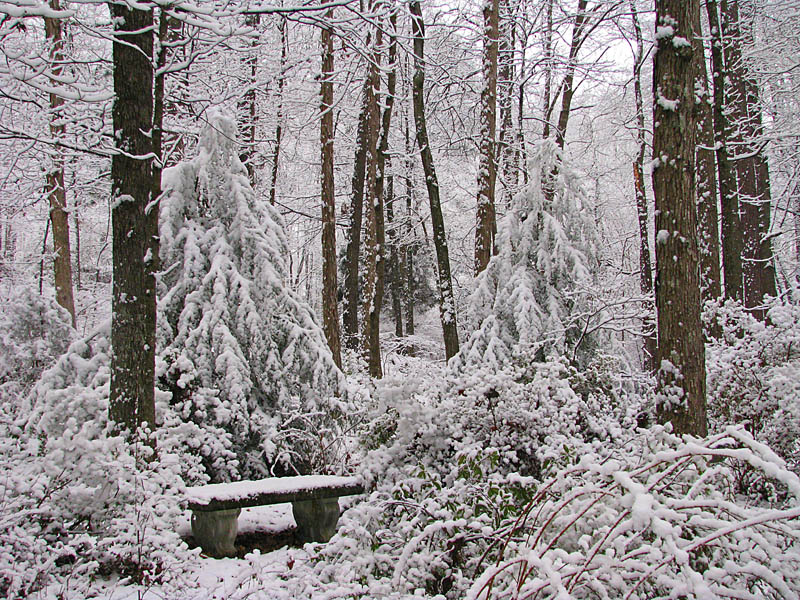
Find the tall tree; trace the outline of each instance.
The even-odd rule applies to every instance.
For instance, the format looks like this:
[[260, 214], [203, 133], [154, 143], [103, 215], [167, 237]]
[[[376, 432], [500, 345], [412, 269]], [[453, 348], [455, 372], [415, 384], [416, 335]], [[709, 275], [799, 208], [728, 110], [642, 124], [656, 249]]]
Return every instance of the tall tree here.
[[661, 421], [671, 421], [676, 432], [705, 435], [707, 431], [705, 389], [705, 350], [700, 316], [701, 308], [694, 166], [696, 131], [694, 120], [695, 79], [693, 55], [695, 50], [693, 25], [698, 22], [699, 0], [656, 0], [656, 51], [654, 59], [654, 122], [653, 153], [657, 160], [653, 170], [656, 216], [656, 301], [658, 316], [658, 414]]
[[409, 7], [412, 18], [412, 31], [414, 54], [414, 73], [412, 87], [412, 94], [417, 144], [420, 150], [421, 158], [430, 205], [434, 242], [437, 258], [439, 305], [447, 361], [458, 353], [459, 345], [455, 305], [450, 268], [449, 255], [439, 193], [439, 186], [428, 136], [426, 123], [424, 90], [425, 78], [424, 45], [425, 27], [419, 1], [411, 1]]
[[[333, 87], [334, 61], [333, 34], [330, 25], [321, 29], [322, 63], [322, 74], [320, 86], [321, 100], [321, 122], [320, 126], [321, 160], [322, 232], [323, 278], [322, 293], [323, 327], [328, 344], [336, 366], [341, 368], [341, 351], [337, 296], [337, 268], [336, 261], [334, 155]], [[332, 10], [327, 13], [328, 20], [332, 17]], [[282, 21], [282, 33], [286, 23]], [[277, 165], [277, 156], [273, 166]], [[272, 197], [271, 204], [275, 204]]]
[[484, 25], [482, 70], [483, 74], [483, 87], [481, 93], [481, 122], [477, 193], [477, 204], [474, 269], [476, 275], [480, 274], [487, 266], [494, 251], [494, 238], [496, 229], [495, 218], [495, 193], [497, 165], [495, 148], [497, 97], [498, 46], [499, 32], [499, 0], [485, 0], [483, 8]]
[[696, 47], [694, 51], [695, 87], [697, 98], [695, 105], [695, 120], [697, 124], [697, 144], [695, 160], [700, 261], [700, 277], [703, 301], [718, 299], [722, 294], [719, 231], [718, 220], [719, 218], [715, 158], [713, 116], [712, 109], [713, 99], [709, 87], [700, 15], [700, 10], [696, 15], [697, 20], [693, 25], [695, 36], [693, 43]]
[[726, 107], [726, 98], [730, 94], [729, 87], [728, 57], [726, 51], [729, 38], [727, 21], [725, 13], [728, 0], [721, 0], [722, 11], [716, 0], [706, 0], [706, 7], [712, 38], [711, 48], [713, 81], [713, 116], [721, 214], [721, 231], [723, 271], [725, 298], [743, 300], [742, 277], [742, 234], [739, 213], [739, 203], [735, 169], [730, 158], [730, 141], [732, 137], [732, 128]]
[[[738, 131], [737, 140], [739, 144], [735, 164], [738, 177], [741, 225], [743, 239], [742, 250], [743, 289], [745, 306], [752, 309], [763, 319], [767, 314], [762, 308], [764, 295], [776, 295], [775, 273], [769, 232], [771, 215], [771, 196], [768, 164], [760, 143], [763, 136], [763, 128], [758, 86], [757, 82], [749, 72], [743, 58], [744, 47], [753, 43], [752, 27], [745, 21], [753, 17], [754, 6], [752, 1], [731, 2], [727, 2], [726, 19], [728, 26], [729, 78], [732, 90], [729, 112]], [[740, 6], [748, 13], [744, 15], [739, 11]]]
[[[46, 185], [49, 204], [49, 213], [53, 234], [54, 262], [54, 278], [57, 302], [71, 314], [73, 328], [76, 323], [72, 277], [69, 221], [66, 209], [66, 191], [64, 177], [64, 161], [59, 147], [53, 147], [50, 163], [46, 175]], [[62, 23], [60, 19], [44, 17], [45, 31], [49, 44], [50, 69], [54, 83], [62, 74], [64, 61]], [[49, 92], [50, 122], [50, 131], [53, 139], [58, 140], [64, 137], [65, 125], [60, 111], [65, 101], [54, 92]], [[50, 0], [50, 8], [55, 11], [60, 11], [59, 0]]]
[[366, 162], [366, 175], [364, 204], [366, 220], [364, 235], [365, 256], [364, 279], [364, 295], [362, 301], [362, 351], [367, 358], [369, 374], [379, 379], [382, 375], [379, 334], [379, 319], [382, 297], [382, 278], [380, 272], [383, 268], [383, 210], [379, 176], [379, 157], [378, 140], [381, 117], [379, 97], [381, 81], [380, 76], [380, 64], [382, 47], [382, 29], [376, 26], [367, 78], [368, 82], [366, 100], [367, 105]]
[[[643, 296], [648, 297], [653, 293], [653, 285], [649, 229], [648, 200], [644, 183], [644, 165], [647, 146], [643, 97], [641, 79], [641, 70], [645, 60], [643, 36], [635, 0], [630, 0], [631, 15], [636, 45], [633, 79], [637, 122], [637, 132], [636, 136], [638, 148], [637, 155], [633, 165], [634, 184], [639, 230], [639, 253], [640, 287]], [[646, 300], [644, 308], [648, 315], [643, 320], [644, 337], [643, 342], [644, 368], [648, 371], [654, 371], [657, 346], [656, 331], [649, 332], [653, 327], [652, 303]]]
[[113, 155], [111, 167], [112, 193], [113, 280], [111, 338], [113, 352], [112, 356], [109, 410], [111, 420], [132, 431], [145, 422], [152, 428], [155, 423], [154, 387], [156, 304], [154, 278], [152, 272], [151, 239], [147, 208], [153, 191], [152, 140], [150, 133], [153, 123], [153, 11], [112, 2], [109, 6], [114, 27], [113, 56], [114, 101], [112, 113], [113, 126], [119, 151]]
[[242, 61], [248, 81], [243, 97], [239, 100], [239, 135], [243, 145], [240, 155], [240, 159], [247, 169], [251, 179], [254, 183], [255, 167], [253, 163], [253, 152], [255, 147], [257, 120], [257, 107], [256, 98], [258, 59], [257, 49], [258, 45], [258, 25], [260, 21], [260, 14], [248, 14], [245, 18], [245, 25], [252, 30], [249, 48]]
[[[368, 99], [370, 80], [366, 77], [362, 93], [362, 106], [358, 123], [355, 154], [351, 182], [350, 222], [348, 227], [345, 259], [344, 264], [345, 276], [343, 310], [343, 333], [346, 347], [355, 350], [358, 346], [359, 277], [362, 219], [363, 221], [363, 203], [367, 153], [367, 144], [369, 109]], [[367, 43], [372, 33], [368, 33]]]
[[276, 119], [275, 138], [272, 159], [272, 166], [269, 197], [271, 205], [275, 205], [280, 152], [282, 138], [284, 111], [284, 94], [286, 75], [288, 47], [288, 29], [286, 19], [281, 18], [278, 23], [281, 39], [281, 50], [280, 71], [277, 81], [277, 90], [278, 98], [276, 110]]

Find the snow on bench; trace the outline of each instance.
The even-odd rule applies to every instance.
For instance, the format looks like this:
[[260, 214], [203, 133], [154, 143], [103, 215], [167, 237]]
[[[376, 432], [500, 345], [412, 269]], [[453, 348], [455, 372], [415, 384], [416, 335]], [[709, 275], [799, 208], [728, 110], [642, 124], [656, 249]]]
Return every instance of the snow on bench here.
[[235, 555], [234, 543], [238, 528], [237, 520], [242, 508], [291, 502], [299, 539], [304, 542], [327, 542], [335, 532], [339, 514], [338, 497], [363, 493], [364, 489], [357, 478], [315, 475], [278, 478], [269, 478], [256, 481], [244, 481], [209, 485], [187, 489], [186, 498], [192, 513], [191, 525], [193, 535], [206, 554], [219, 557]]

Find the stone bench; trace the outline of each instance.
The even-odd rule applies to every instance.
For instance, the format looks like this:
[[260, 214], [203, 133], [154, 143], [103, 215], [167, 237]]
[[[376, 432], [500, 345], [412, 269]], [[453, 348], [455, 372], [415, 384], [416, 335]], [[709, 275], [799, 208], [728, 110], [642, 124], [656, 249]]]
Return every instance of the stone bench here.
[[218, 557], [235, 555], [234, 543], [238, 529], [237, 520], [242, 508], [291, 502], [299, 539], [303, 542], [327, 542], [335, 533], [339, 515], [338, 497], [363, 493], [364, 488], [355, 477], [320, 476], [297, 476], [207, 485], [187, 489], [188, 508], [192, 510], [191, 527], [194, 538], [207, 555]]

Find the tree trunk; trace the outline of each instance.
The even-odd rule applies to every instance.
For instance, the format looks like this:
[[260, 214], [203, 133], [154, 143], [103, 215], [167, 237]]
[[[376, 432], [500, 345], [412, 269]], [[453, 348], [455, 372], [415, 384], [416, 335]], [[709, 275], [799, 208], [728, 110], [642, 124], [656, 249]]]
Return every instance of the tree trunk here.
[[699, 10], [694, 25], [696, 36], [694, 40], [694, 65], [696, 81], [695, 88], [699, 101], [695, 105], [695, 119], [697, 123], [697, 147], [695, 156], [700, 262], [700, 277], [703, 301], [714, 300], [722, 295], [717, 199], [712, 102], [712, 97], [709, 91], [708, 78]]
[[[239, 104], [240, 119], [239, 124], [239, 130], [241, 141], [243, 145], [240, 155], [240, 160], [245, 166], [250, 177], [251, 183], [255, 184], [255, 171], [253, 161], [253, 152], [255, 147], [257, 110], [256, 102], [257, 68], [258, 64], [257, 55], [258, 41], [254, 38], [251, 42], [251, 49], [245, 56], [243, 60], [244, 66], [248, 72], [249, 84]], [[257, 29], [260, 19], [259, 14], [248, 14], [245, 18], [245, 25], [254, 29], [253, 35], [257, 35]]]
[[705, 387], [705, 351], [700, 315], [701, 309], [694, 167], [696, 132], [693, 110], [695, 91], [693, 27], [698, 20], [699, 0], [656, 0], [656, 21], [659, 33], [654, 61], [654, 122], [653, 155], [659, 159], [653, 171], [656, 212], [656, 301], [658, 316], [658, 417], [663, 422], [671, 421], [676, 432], [703, 436], [707, 433]]
[[[168, 46], [167, 42], [170, 35], [170, 27], [169, 18], [162, 8], [159, 17], [159, 27], [158, 31], [159, 47], [156, 59], [156, 72], [154, 80], [153, 125], [152, 131], [153, 153], [155, 159], [153, 163], [153, 183], [152, 200], [146, 209], [148, 222], [150, 241], [150, 259], [149, 264], [151, 277], [160, 270], [160, 245], [159, 226], [160, 202], [162, 193], [161, 180], [163, 166], [163, 123], [165, 111], [165, 91], [166, 75], [164, 71], [167, 61]], [[155, 279], [149, 283], [155, 292]]]
[[[59, 147], [53, 147], [51, 163], [46, 174], [46, 183], [50, 210], [49, 214], [53, 233], [54, 263], [54, 279], [57, 302], [70, 313], [73, 328], [76, 324], [72, 276], [69, 227], [64, 176], [64, 162]], [[60, 19], [44, 18], [45, 30], [50, 46], [49, 56], [53, 78], [59, 78], [63, 69], [63, 37]], [[65, 128], [60, 112], [65, 100], [51, 92], [49, 96], [50, 115], [50, 131], [53, 138], [57, 140], [64, 137]], [[60, 11], [59, 0], [50, 0], [50, 9]]]
[[152, 139], [149, 133], [153, 125], [153, 11], [132, 9], [123, 4], [108, 3], [115, 28], [113, 51], [113, 67], [115, 98], [112, 111], [113, 129], [117, 134], [116, 143], [126, 151], [114, 154], [111, 166], [112, 194], [113, 282], [111, 335], [113, 352], [112, 356], [109, 410], [109, 418], [130, 431], [145, 423], [152, 429], [155, 425], [154, 382], [156, 304], [154, 280], [148, 255], [152, 250], [147, 212], [153, 189]]
[[560, 149], [564, 149], [566, 135], [572, 100], [574, 93], [574, 77], [578, 52], [583, 42], [583, 29], [587, 19], [586, 9], [588, 0], [579, 0], [574, 24], [571, 44], [568, 58], [567, 69], [562, 87], [562, 102], [556, 132], [556, 143]]
[[[546, 0], [546, 5], [544, 10], [546, 11], [546, 21], [543, 33], [544, 75], [544, 88], [542, 110], [544, 117], [543, 122], [542, 139], [547, 140], [550, 135], [550, 117], [553, 105], [552, 96], [552, 84], [554, 67], [553, 60], [553, 8], [554, 0]], [[520, 112], [522, 108], [522, 101], [520, 98]]]
[[347, 348], [354, 349], [359, 348], [358, 336], [359, 282], [360, 256], [364, 187], [366, 167], [368, 122], [369, 113], [368, 98], [370, 82], [368, 77], [364, 84], [362, 95], [363, 99], [361, 112], [359, 117], [351, 189], [350, 225], [348, 229], [348, 236], [344, 266], [345, 274], [345, 284], [343, 308], [343, 319], [344, 341]]
[[498, 42], [499, 34], [499, 0], [485, 0], [483, 11], [484, 24], [482, 72], [484, 84], [481, 93], [481, 121], [480, 146], [477, 187], [477, 203], [474, 268], [476, 277], [486, 268], [494, 252], [495, 212], [496, 161], [495, 150], [497, 95]]
[[446, 358], [448, 360], [457, 354], [459, 349], [455, 304], [451, 278], [449, 256], [439, 194], [439, 188], [427, 132], [424, 101], [424, 80], [425, 76], [424, 47], [425, 28], [419, 1], [411, 1], [409, 7], [412, 17], [412, 33], [414, 48], [413, 104], [417, 143], [420, 151], [430, 205], [434, 242], [437, 258], [439, 302]]
[[[287, 64], [288, 42], [287, 21], [282, 18], [279, 22], [279, 28], [281, 35], [281, 50], [280, 73], [277, 82], [278, 103], [276, 110], [276, 115], [275, 144], [272, 159], [272, 167], [269, 196], [270, 204], [274, 205], [276, 200], [276, 195], [280, 150], [282, 135], [283, 113], [285, 80]], [[333, 136], [333, 126], [331, 121], [331, 136]], [[331, 62], [333, 59], [333, 51], [331, 46]]]
[[[633, 165], [633, 171], [640, 239], [639, 251], [640, 289], [643, 296], [648, 297], [653, 293], [653, 285], [651, 259], [649, 245], [649, 229], [648, 202], [644, 181], [644, 165], [647, 146], [643, 97], [641, 83], [641, 69], [645, 59], [643, 37], [635, 0], [631, 0], [630, 5], [633, 26], [636, 42], [636, 57], [634, 63], [634, 95], [637, 119], [637, 138], [638, 150], [636, 159]], [[643, 343], [643, 368], [648, 372], [654, 372], [656, 368], [657, 339], [653, 319], [653, 307], [648, 299], [643, 307], [647, 314], [642, 321], [644, 334]]]
[[718, 9], [717, 0], [706, 0], [706, 6], [712, 38], [711, 46], [714, 95], [713, 117], [721, 212], [721, 229], [723, 270], [725, 297], [729, 299], [743, 300], [742, 273], [742, 235], [739, 212], [739, 206], [736, 174], [730, 160], [730, 151], [729, 142], [732, 136], [732, 128], [727, 115], [726, 106], [728, 71], [728, 59], [726, 55], [728, 35], [724, 9], [728, 0], [722, 0], [723, 8], [722, 15]]
[[[405, 286], [406, 324], [406, 334], [412, 337], [415, 333], [414, 311], [415, 307], [414, 256], [415, 246], [413, 220], [414, 198], [414, 188], [412, 180], [413, 167], [412, 158], [412, 149], [409, 132], [408, 114], [404, 124], [406, 163], [405, 185], [406, 189], [406, 220], [405, 271], [407, 281]], [[800, 249], [797, 255], [800, 256]], [[800, 279], [800, 273], [797, 278]]]
[[395, 324], [395, 337], [403, 337], [403, 317], [400, 287], [405, 280], [398, 250], [394, 214], [394, 177], [390, 175], [387, 179], [386, 198], [386, 227], [389, 240], [389, 259], [388, 263], [389, 271], [388, 276], [391, 286], [392, 311]]
[[[378, 262], [376, 272], [377, 277], [375, 299], [372, 306], [370, 333], [372, 337], [371, 346], [378, 346], [378, 357], [379, 349], [380, 314], [382, 306], [385, 284], [385, 271], [386, 259], [385, 246], [386, 230], [384, 218], [385, 200], [384, 201], [387, 165], [391, 164], [388, 153], [389, 141], [396, 88], [397, 74], [397, 41], [396, 36], [397, 12], [393, 9], [390, 19], [391, 40], [389, 48], [387, 86], [387, 92], [381, 119], [381, 132], [377, 155], [378, 163], [377, 170], [376, 197], [378, 201], [375, 207], [376, 213], [378, 253]], [[390, 201], [390, 195], [386, 194]]]
[[[341, 351], [337, 296], [337, 277], [335, 225], [334, 139], [333, 105], [334, 95], [333, 89], [334, 55], [332, 28], [324, 27], [321, 31], [322, 61], [321, 94], [321, 123], [320, 127], [321, 157], [322, 240], [323, 274], [322, 297], [323, 327], [335, 364], [341, 369]], [[277, 165], [277, 152], [275, 153], [273, 167]], [[327, 14], [328, 20], [333, 16], [330, 9]], [[280, 120], [277, 135], [280, 136]], [[285, 21], [283, 24], [282, 35], [285, 30]], [[284, 52], [281, 59], [285, 59]], [[277, 172], [273, 169], [273, 176]]]
[[382, 279], [378, 271], [383, 268], [381, 239], [383, 226], [383, 211], [379, 177], [379, 161], [378, 138], [381, 116], [379, 103], [380, 83], [380, 56], [382, 41], [382, 29], [376, 27], [368, 75], [368, 83], [366, 99], [368, 114], [367, 118], [366, 153], [366, 188], [365, 203], [366, 221], [364, 247], [365, 252], [364, 287], [364, 296], [362, 302], [362, 350], [367, 359], [369, 375], [376, 378], [382, 377], [382, 369], [380, 351], [379, 328], [380, 305], [382, 298]]
[[725, 18], [728, 24], [728, 43], [729, 55], [728, 70], [732, 91], [730, 116], [739, 132], [738, 141], [740, 145], [736, 154], [742, 156], [735, 161], [739, 184], [740, 214], [743, 240], [742, 259], [744, 302], [762, 320], [767, 316], [763, 307], [764, 295], [776, 295], [775, 275], [769, 231], [771, 212], [771, 197], [768, 166], [759, 143], [763, 130], [757, 82], [750, 76], [743, 61], [743, 48], [747, 43], [752, 44], [752, 33], [739, 12], [739, 5], [753, 11], [751, 2], [728, 2]]
[[497, 152], [497, 168], [502, 174], [501, 178], [502, 194], [502, 205], [506, 207], [510, 206], [512, 196], [516, 187], [516, 178], [517, 170], [513, 159], [514, 155], [512, 143], [513, 129], [512, 109], [514, 90], [514, 59], [515, 37], [514, 17], [510, 4], [510, 0], [503, 0], [499, 17], [499, 28], [500, 42], [498, 54], [498, 108], [500, 115], [500, 130], [498, 135]]

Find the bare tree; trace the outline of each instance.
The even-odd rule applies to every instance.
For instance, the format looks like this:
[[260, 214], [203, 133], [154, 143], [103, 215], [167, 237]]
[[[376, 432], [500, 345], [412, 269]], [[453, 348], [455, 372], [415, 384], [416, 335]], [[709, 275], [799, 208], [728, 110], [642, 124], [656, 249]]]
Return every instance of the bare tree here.
[[450, 269], [449, 255], [439, 193], [439, 186], [428, 136], [425, 114], [425, 99], [424, 95], [425, 73], [424, 50], [425, 27], [419, 1], [411, 1], [409, 7], [412, 18], [412, 33], [414, 49], [414, 71], [412, 91], [417, 144], [420, 150], [422, 163], [429, 199], [433, 230], [433, 235], [437, 258], [438, 282], [440, 317], [442, 326], [447, 361], [458, 353], [459, 346], [455, 305]]
[[[46, 174], [46, 186], [50, 209], [49, 213], [53, 234], [54, 262], [54, 278], [57, 302], [70, 313], [73, 327], [76, 325], [76, 318], [72, 279], [69, 221], [66, 209], [66, 191], [64, 177], [64, 161], [60, 148], [54, 147], [51, 152], [50, 164]], [[50, 45], [49, 54], [52, 77], [55, 81], [62, 75], [64, 59], [63, 54], [63, 44], [62, 23], [60, 19], [44, 17], [45, 32]], [[49, 92], [50, 122], [50, 132], [54, 140], [63, 139], [65, 132], [65, 126], [60, 110], [65, 102], [57, 93]], [[50, 0], [50, 8], [56, 11], [60, 10], [59, 0]]]

